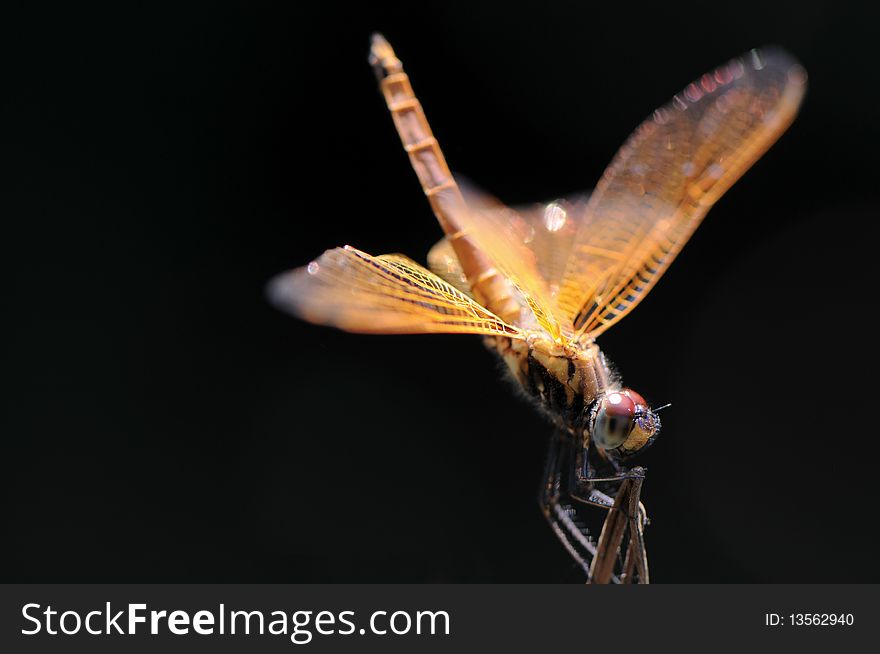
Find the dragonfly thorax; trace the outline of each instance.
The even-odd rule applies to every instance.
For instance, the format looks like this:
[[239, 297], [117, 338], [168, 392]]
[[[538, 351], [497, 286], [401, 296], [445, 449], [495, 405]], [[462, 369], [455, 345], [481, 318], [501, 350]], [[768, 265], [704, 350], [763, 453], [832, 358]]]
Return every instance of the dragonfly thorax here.
[[659, 419], [639, 394], [622, 386], [618, 377], [611, 369], [600, 349], [594, 343], [582, 348], [561, 347], [550, 340], [534, 339], [527, 341], [499, 337], [487, 339], [487, 343], [499, 353], [511, 375], [526, 394], [537, 403], [542, 412], [558, 427], [588, 446], [592, 442], [598, 449], [619, 459], [628, 457], [647, 446], [655, 439], [660, 427]]

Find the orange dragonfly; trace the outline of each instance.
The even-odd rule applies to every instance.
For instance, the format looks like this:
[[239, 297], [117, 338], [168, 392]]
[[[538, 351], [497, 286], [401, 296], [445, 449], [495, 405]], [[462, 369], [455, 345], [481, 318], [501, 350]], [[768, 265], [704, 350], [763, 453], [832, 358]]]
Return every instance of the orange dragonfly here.
[[[428, 270], [402, 254], [371, 255], [350, 246], [331, 249], [306, 266], [278, 276], [269, 285], [270, 298], [278, 306], [310, 322], [362, 333], [453, 333], [482, 335], [488, 347], [500, 356], [512, 376], [555, 427], [539, 501], [551, 527], [592, 582], [649, 582], [643, 531], [647, 520], [639, 496], [644, 470], [626, 463], [657, 438], [661, 420], [640, 394], [624, 386], [596, 344], [596, 338], [628, 313], [645, 297], [687, 241], [711, 206], [777, 139], [793, 121], [805, 91], [806, 73], [790, 55], [777, 49], [754, 50], [701, 77], [655, 112], [629, 137], [591, 193], [539, 206], [511, 209], [488, 196], [458, 183], [451, 173], [399, 59], [383, 36], [373, 35], [370, 59], [400, 138], [445, 236], [428, 254]], [[609, 510], [598, 541], [593, 539], [579, 513], [588, 504]]]

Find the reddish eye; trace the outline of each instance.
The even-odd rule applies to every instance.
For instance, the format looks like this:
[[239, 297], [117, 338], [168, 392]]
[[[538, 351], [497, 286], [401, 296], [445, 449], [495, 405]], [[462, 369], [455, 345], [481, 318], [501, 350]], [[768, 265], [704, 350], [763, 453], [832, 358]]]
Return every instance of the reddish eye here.
[[585, 436], [589, 437], [596, 446], [607, 451], [614, 451], [621, 456], [628, 456], [643, 448], [651, 442], [659, 429], [659, 421], [650, 410], [642, 396], [627, 388], [611, 392], [599, 399], [590, 423], [585, 431]]
[[630, 397], [636, 405], [641, 406], [647, 408], [648, 406], [647, 402], [641, 395], [630, 389], [625, 389], [624, 393]]
[[628, 396], [621, 392], [612, 392], [601, 399], [597, 409], [591, 431], [591, 436], [598, 447], [608, 450], [618, 447], [625, 442], [633, 427], [636, 410], [635, 402]]
[[628, 420], [632, 419], [635, 414], [636, 408], [636, 401], [626, 394], [614, 392], [608, 395], [604, 407], [606, 414], [610, 417]]

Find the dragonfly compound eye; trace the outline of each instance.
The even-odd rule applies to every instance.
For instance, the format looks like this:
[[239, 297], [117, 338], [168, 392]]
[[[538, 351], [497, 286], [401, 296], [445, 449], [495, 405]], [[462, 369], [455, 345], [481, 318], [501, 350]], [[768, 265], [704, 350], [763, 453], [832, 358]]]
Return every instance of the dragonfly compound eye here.
[[622, 391], [628, 397], [643, 411], [647, 410], [647, 403], [642, 396], [631, 389], [627, 388]]
[[628, 389], [617, 392], [612, 392], [600, 399], [593, 416], [590, 434], [597, 447], [612, 452], [620, 458], [628, 457], [647, 446], [656, 438], [660, 425], [659, 417], [649, 409], [646, 402], [640, 395]]
[[592, 433], [593, 439], [597, 446], [607, 451], [621, 446], [626, 440], [633, 426], [636, 413], [636, 403], [627, 395], [621, 392], [613, 392], [600, 399], [596, 410]]

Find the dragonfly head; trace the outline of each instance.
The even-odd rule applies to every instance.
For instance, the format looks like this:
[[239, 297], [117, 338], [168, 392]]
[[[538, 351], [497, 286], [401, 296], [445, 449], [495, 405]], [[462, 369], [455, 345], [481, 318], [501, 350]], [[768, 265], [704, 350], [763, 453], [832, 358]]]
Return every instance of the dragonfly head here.
[[589, 416], [588, 425], [589, 435], [598, 448], [622, 458], [626, 458], [645, 448], [654, 441], [660, 430], [660, 419], [649, 407], [642, 396], [628, 388], [624, 388], [600, 396]]

